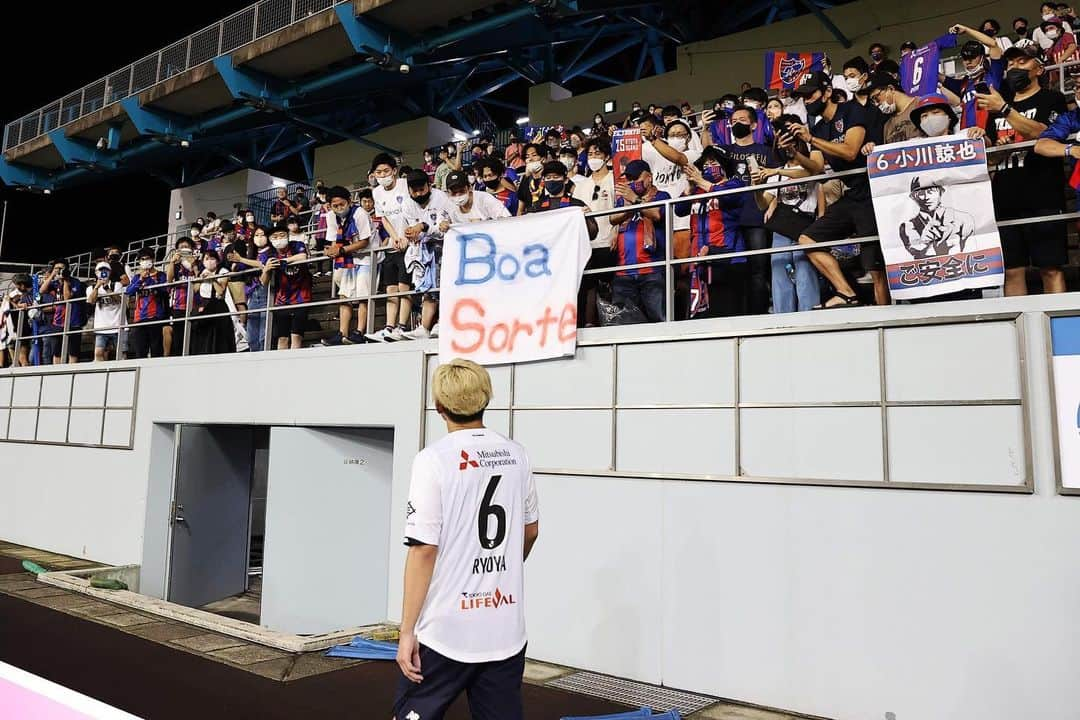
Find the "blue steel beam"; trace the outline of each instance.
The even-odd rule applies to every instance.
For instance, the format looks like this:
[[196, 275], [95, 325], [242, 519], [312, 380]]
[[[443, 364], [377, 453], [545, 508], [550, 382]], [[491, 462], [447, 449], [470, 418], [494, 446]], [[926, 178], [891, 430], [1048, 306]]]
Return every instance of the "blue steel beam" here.
[[266, 100], [272, 104], [281, 106], [281, 96], [277, 87], [279, 83], [273, 79], [252, 71], [235, 67], [230, 54], [214, 58], [213, 62], [219, 74], [234, 98], [239, 100], [258, 99]]
[[314, 179], [315, 177], [313, 152], [310, 146], [309, 146], [300, 151], [300, 156], [305, 170], [307, 183], [309, 186], [314, 184]]
[[830, 32], [844, 48], [852, 48], [852, 43], [837, 26], [822, 10], [813, 0], [799, 0], [799, 2], [813, 14]]
[[619, 80], [606, 75], [604, 75], [597, 73], [589, 72], [583, 72], [580, 76], [610, 85], [618, 85], [623, 83], [624, 81]]
[[393, 47], [392, 32], [388, 29], [379, 26], [368, 18], [355, 16], [352, 3], [341, 3], [336, 5], [334, 9], [349, 40], [357, 54], [374, 54], [391, 52]]
[[646, 42], [653, 65], [655, 74], [664, 74], [666, 71], [663, 56], [663, 48], [658, 35], [656, 31], [651, 28], [646, 32]]
[[622, 40], [575, 66], [564, 71], [560, 84], [568, 82], [570, 80], [600, 64], [623, 51], [642, 41], [640, 35]]
[[306, 135], [304, 140], [281, 150], [268, 157], [262, 164], [264, 166], [270, 166], [315, 145], [318, 141], [312, 138], [307, 138]]
[[477, 64], [473, 64], [465, 74], [460, 77], [449, 91], [444, 96], [449, 99], [444, 101], [444, 105], [449, 103], [454, 98], [465, 88], [467, 82], [477, 71], [479, 66]]
[[141, 105], [137, 96], [121, 99], [120, 102], [126, 114], [141, 135], [151, 136], [160, 135], [170, 135], [190, 139], [191, 132], [186, 126], [185, 119], [170, 114], [148, 109]]
[[640, 50], [634, 74], [634, 80], [638, 80], [641, 79], [648, 56], [648, 50], [647, 46], [643, 44]]
[[479, 98], [479, 102], [490, 106], [503, 108], [518, 112], [523, 115], [528, 113], [527, 107], [518, 104], [495, 99], [487, 97]]
[[438, 114], [444, 114], [449, 111], [461, 107], [487, 95], [492, 92], [520, 78], [518, 72], [509, 72], [489, 82], [481, 88], [474, 90], [463, 96], [450, 99], [445, 102], [440, 108]]
[[587, 50], [591, 47], [604, 31], [605, 25], [600, 25], [585, 41], [571, 59], [565, 65], [566, 68], [571, 68], [581, 60]]
[[107, 149], [114, 152], [120, 149], [122, 127], [119, 125], [110, 125], [108, 129], [107, 138]]
[[91, 144], [67, 137], [63, 128], [57, 128], [48, 133], [50, 139], [66, 165], [81, 164], [106, 169], [116, 169], [116, 163], [114, 159]]
[[7, 186], [51, 187], [49, 179], [35, 168], [28, 166], [10, 162], [0, 156], [0, 177]]
[[267, 156], [276, 146], [288, 129], [288, 125], [283, 125], [268, 145], [264, 148], [263, 152], [258, 161], [258, 165], [263, 165]]

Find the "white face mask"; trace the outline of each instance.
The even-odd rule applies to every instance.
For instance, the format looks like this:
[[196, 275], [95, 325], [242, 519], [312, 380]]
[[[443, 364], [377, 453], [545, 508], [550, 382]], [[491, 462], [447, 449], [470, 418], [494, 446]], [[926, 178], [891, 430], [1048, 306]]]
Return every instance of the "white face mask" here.
[[191, 270], [193, 266], [193, 260], [184, 258], [186, 259], [181, 259], [181, 263], [184, 268], [188, 270]]
[[895, 103], [889, 103], [882, 101], [877, 106], [881, 113], [887, 115], [891, 115], [895, 113], [897, 108]]
[[681, 152], [685, 151], [687, 147], [687, 139], [682, 137], [670, 137], [667, 142], [675, 150]]
[[945, 134], [949, 128], [950, 120], [947, 115], [927, 115], [922, 118], [920, 122], [920, 127], [927, 136], [934, 137], [941, 136]]
[[1051, 40], [1056, 40], [1059, 36], [1059, 32], [1056, 28], [1051, 28], [1045, 31], [1046, 37]]
[[535, 174], [540, 172], [543, 167], [543, 163], [539, 161], [535, 161], [526, 163], [526, 171], [531, 174]]
[[476, 176], [474, 175], [467, 175], [467, 180], [470, 185], [475, 185], [476, 183]]
[[149, 260], [143, 260], [139, 262], [139, 268], [142, 270], [149, 270], [153, 268], [153, 261]]
[[378, 178], [378, 182], [384, 189], [388, 189], [394, 185], [397, 179], [392, 174], [387, 176]]
[[267, 238], [262, 235], [256, 235], [253, 240], [256, 246], [261, 248], [267, 246]]
[[591, 171], [596, 172], [602, 167], [604, 167], [606, 163], [604, 159], [600, 158], [589, 158], [587, 162], [589, 167]]
[[761, 106], [757, 101], [746, 100], [742, 103], [747, 107], [756, 110]]
[[470, 199], [468, 193], [461, 195], [455, 195], [451, 196], [451, 200], [458, 206], [461, 207], [468, 203]]
[[974, 68], [966, 71], [966, 76], [971, 79], [976, 79], [982, 76], [984, 72], [984, 67], [981, 65]]
[[249, 214], [245, 216], [246, 223], [247, 222], [254, 222], [255, 219], [254, 216]]
[[788, 107], [792, 105], [796, 102], [795, 98], [790, 96], [781, 96], [780, 99], [781, 103], [784, 107]]
[[1052, 12], [1048, 14], [1043, 14], [1041, 19], [1045, 22], [1049, 21], [1055, 18], [1055, 16]]
[[272, 237], [271, 242], [274, 248], [278, 250], [284, 249], [288, 244], [288, 240], [287, 236], [285, 237]]
[[861, 89], [862, 84], [858, 77], [846, 77], [844, 81], [846, 87], [849, 92], [854, 93]]

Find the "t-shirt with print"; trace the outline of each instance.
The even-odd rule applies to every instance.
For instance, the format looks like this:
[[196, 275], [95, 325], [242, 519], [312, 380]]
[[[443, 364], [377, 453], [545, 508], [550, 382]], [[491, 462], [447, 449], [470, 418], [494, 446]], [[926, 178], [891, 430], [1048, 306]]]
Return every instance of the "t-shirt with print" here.
[[[642, 159], [649, 165], [653, 178], [653, 184], [657, 189], [666, 193], [671, 198], [681, 197], [689, 192], [690, 184], [682, 168], [661, 155], [655, 148], [651, 142], [642, 142]], [[692, 142], [690, 146], [683, 153], [689, 162], [693, 163], [701, 156], [702, 148]], [[681, 218], [677, 216], [673, 218], [673, 230], [689, 230], [689, 217]]]
[[[994, 153], [989, 156], [995, 209], [1000, 213], [1014, 213], [1034, 209], [1062, 209], [1064, 205], [1064, 169], [1062, 157], [1050, 158], [1037, 155], [1031, 147], [1018, 150]], [[1060, 92], [1043, 88], [1024, 100], [1014, 100], [1011, 104], [1015, 111], [1028, 118], [1049, 125], [1067, 110], [1065, 98]], [[986, 127], [988, 145], [1020, 142], [1024, 140], [1004, 117], [992, 116]]]
[[375, 207], [375, 214], [385, 224], [392, 225], [398, 236], [403, 238], [406, 225], [404, 211], [407, 204], [411, 202], [406, 180], [400, 177], [395, 184], [388, 189], [378, 186], [373, 189], [373, 196]]
[[97, 288], [93, 320], [94, 330], [99, 334], [116, 334], [115, 328], [120, 326], [121, 304], [121, 297], [125, 287], [117, 280]]
[[[792, 209], [814, 216], [817, 214], [818, 196], [818, 183], [814, 181], [792, 185], [787, 185], [771, 191], [776, 193], [778, 202], [788, 206]], [[772, 184], [790, 179], [775, 174], [766, 180], [766, 184]]]
[[413, 463], [406, 513], [405, 544], [438, 545], [437, 559], [427, 594], [416, 624], [416, 635], [420, 643], [453, 660], [468, 663], [500, 661], [519, 653], [527, 641], [524, 612], [524, 526], [539, 520], [536, 487], [525, 448], [492, 429], [482, 428], [455, 431], [420, 452]]
[[[748, 187], [751, 183], [751, 174], [749, 158], [753, 156], [760, 168], [773, 168], [781, 165], [772, 146], [758, 143], [742, 146], [735, 143], [721, 147], [727, 152], [734, 162], [734, 170], [733, 177], [738, 177]], [[756, 227], [762, 227], [764, 223], [763, 212], [757, 205], [755, 198], [756, 193], [747, 192], [743, 194], [743, 205], [740, 217], [740, 226], [745, 228]]]
[[470, 208], [468, 212], [464, 212], [460, 206], [452, 203], [451, 214], [451, 222], [456, 223], [463, 223], [476, 222], [500, 218], [510, 217], [510, 213], [501, 201], [494, 195], [487, 192], [474, 191]]
[[[846, 102], [837, 106], [832, 119], [828, 121], [822, 116], [811, 130], [812, 135], [827, 141], [842, 143], [848, 131], [855, 127], [867, 128], [867, 121], [864, 108], [856, 102]], [[868, 200], [870, 196], [868, 179], [864, 173], [840, 178], [847, 188], [845, 195], [857, 200]], [[856, 152], [854, 159], [849, 161], [834, 155], [825, 154], [826, 160], [834, 171], [840, 171], [866, 167], [867, 157], [860, 152]], [[872, 137], [868, 130], [862, 143], [881, 141], [880, 137]]]

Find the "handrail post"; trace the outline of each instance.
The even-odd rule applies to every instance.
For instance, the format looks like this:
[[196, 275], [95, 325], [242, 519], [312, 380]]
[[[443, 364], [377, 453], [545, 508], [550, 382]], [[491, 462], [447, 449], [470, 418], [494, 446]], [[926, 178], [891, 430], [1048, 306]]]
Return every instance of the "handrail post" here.
[[68, 356], [69, 338], [68, 334], [70, 327], [70, 322], [72, 306], [74, 301], [63, 300], [63, 305], [65, 309], [61, 340], [61, 365], [68, 364]]
[[181, 351], [181, 356], [183, 357], [188, 355], [190, 344], [190, 333], [191, 311], [193, 303], [193, 276], [189, 276], [186, 282], [187, 288], [185, 306], [185, 313], [183, 326], [184, 330]]
[[272, 334], [272, 309], [274, 306], [274, 290], [276, 283], [276, 272], [270, 276], [270, 282], [265, 286], [267, 295], [264, 316], [264, 325], [263, 350], [267, 351], [271, 350]]
[[127, 339], [127, 331], [128, 327], [127, 314], [127, 301], [128, 297], [123, 288], [120, 293], [120, 301], [119, 324], [117, 328], [116, 346], [114, 351], [116, 360], [121, 360], [121, 352]]
[[674, 318], [674, 268], [671, 264], [673, 257], [673, 221], [672, 217], [673, 209], [673, 202], [669, 199], [664, 206], [665, 240], [665, 263], [664, 267], [665, 277], [665, 306], [664, 310], [666, 322], [672, 322]]
[[24, 330], [26, 311], [21, 309], [18, 313], [15, 344], [13, 350], [14, 354], [12, 367], [19, 367], [20, 350], [20, 346], [22, 343]]

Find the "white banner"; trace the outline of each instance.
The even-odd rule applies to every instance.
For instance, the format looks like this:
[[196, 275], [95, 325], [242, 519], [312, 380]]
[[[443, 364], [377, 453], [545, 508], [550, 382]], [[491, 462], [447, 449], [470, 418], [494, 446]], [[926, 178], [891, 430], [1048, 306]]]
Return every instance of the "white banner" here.
[[1062, 487], [1080, 489], [1080, 315], [1051, 318], [1052, 365], [1059, 463]]
[[1002, 286], [1004, 279], [1003, 258], [997, 229], [983, 140], [954, 135], [937, 138], [926, 138], [877, 146], [868, 158], [868, 169], [879, 236], [892, 296], [897, 299], [923, 298], [966, 289]]
[[582, 273], [591, 253], [583, 209], [573, 207], [514, 218], [452, 226], [445, 236], [440, 281], [440, 360], [444, 362], [459, 356], [485, 365], [528, 361], [574, 355], [576, 348], [577, 326], [577, 298]]

